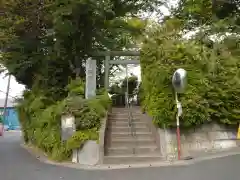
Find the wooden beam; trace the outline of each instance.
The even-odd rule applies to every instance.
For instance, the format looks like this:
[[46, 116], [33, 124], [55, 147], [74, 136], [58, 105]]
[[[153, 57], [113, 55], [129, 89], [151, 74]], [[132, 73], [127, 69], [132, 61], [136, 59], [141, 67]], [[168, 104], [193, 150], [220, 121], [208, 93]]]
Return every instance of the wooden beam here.
[[96, 56], [94, 57], [101, 56], [140, 56], [140, 51], [100, 51], [92, 53], [92, 56]]
[[123, 65], [130, 64], [140, 64], [140, 61], [138, 60], [111, 60], [110, 59], [109, 64], [119, 64]]

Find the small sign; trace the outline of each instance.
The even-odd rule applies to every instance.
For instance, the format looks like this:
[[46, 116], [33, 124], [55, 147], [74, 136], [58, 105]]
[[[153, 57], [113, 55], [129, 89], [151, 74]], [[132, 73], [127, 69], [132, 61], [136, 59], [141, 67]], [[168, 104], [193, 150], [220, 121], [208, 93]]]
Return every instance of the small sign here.
[[178, 101], [177, 100], [177, 105], [178, 113], [178, 117], [181, 117], [182, 115], [182, 104]]
[[76, 130], [75, 123], [75, 118], [72, 116], [66, 116], [68, 115], [64, 116], [64, 114], [61, 119], [61, 123], [62, 135], [62, 140], [66, 140], [71, 137]]
[[240, 139], [240, 123], [239, 125], [237, 137], [237, 139]]
[[63, 128], [74, 128], [74, 125], [75, 121], [74, 117], [70, 116], [68, 117], [66, 117], [65, 122], [63, 126], [65, 127]]

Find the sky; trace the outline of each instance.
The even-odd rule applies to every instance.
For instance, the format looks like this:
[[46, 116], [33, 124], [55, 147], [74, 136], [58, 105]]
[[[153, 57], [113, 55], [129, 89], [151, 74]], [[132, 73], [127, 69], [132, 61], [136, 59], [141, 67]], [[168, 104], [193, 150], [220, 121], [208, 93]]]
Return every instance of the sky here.
[[[138, 81], [141, 81], [141, 69], [140, 65], [136, 66], [134, 66], [130, 64], [128, 66], [128, 75], [129, 77], [131, 73], [132, 74], [138, 77]], [[170, 13], [168, 9], [169, 8], [171, 7], [175, 7], [177, 4], [178, 0], [169, 0], [167, 3], [168, 8], [167, 7], [163, 6], [158, 8], [162, 11], [163, 16], [167, 16], [171, 14]], [[110, 82], [119, 81], [120, 79], [124, 79], [126, 76], [126, 70], [124, 67], [122, 72], [115, 73], [115, 78], [110, 80]], [[154, 13], [153, 13], [150, 15], [146, 13], [146, 14], [142, 16], [147, 17], [153, 19], [153, 20], [157, 18], [157, 15]]]
[[[19, 97], [21, 96], [24, 89], [25, 89], [24, 85], [19, 84], [16, 80], [15, 77], [11, 76], [10, 85], [9, 98], [14, 98]], [[7, 89], [8, 80], [8, 76], [6, 76], [6, 73], [2, 73], [1, 75], [0, 73], [0, 99], [4, 99], [6, 95]]]

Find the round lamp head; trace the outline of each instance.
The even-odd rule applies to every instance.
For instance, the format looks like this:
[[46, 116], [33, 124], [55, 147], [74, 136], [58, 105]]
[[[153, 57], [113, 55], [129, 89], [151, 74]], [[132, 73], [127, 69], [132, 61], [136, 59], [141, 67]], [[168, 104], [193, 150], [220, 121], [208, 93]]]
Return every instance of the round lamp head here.
[[175, 92], [179, 93], [183, 93], [184, 92], [187, 85], [187, 71], [181, 68], [179, 69], [177, 69], [174, 73], [172, 79], [172, 84], [174, 88]]

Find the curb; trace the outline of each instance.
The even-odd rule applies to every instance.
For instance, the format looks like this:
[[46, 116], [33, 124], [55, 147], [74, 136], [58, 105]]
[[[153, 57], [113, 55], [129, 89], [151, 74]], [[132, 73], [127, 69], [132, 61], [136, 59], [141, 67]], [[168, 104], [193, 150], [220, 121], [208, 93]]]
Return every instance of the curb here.
[[87, 170], [111, 170], [115, 169], [115, 170], [119, 169], [140, 168], [163, 167], [176, 167], [187, 166], [206, 161], [211, 160], [227, 157], [229, 156], [240, 155], [240, 151], [236, 151], [228, 152], [230, 151], [220, 152], [216, 153], [208, 156], [195, 158], [195, 159], [186, 160], [172, 161], [165, 161], [150, 163], [135, 164], [123, 165], [93, 165], [95, 166], [77, 164], [69, 162], [63, 162], [61, 163], [52, 161], [47, 158], [47, 156], [42, 153], [36, 152], [33, 147], [30, 147], [25, 144], [21, 144], [21, 147], [24, 148], [24, 149], [38, 160], [43, 163], [52, 165], [76, 169]]

